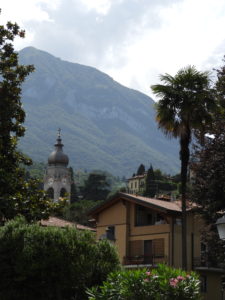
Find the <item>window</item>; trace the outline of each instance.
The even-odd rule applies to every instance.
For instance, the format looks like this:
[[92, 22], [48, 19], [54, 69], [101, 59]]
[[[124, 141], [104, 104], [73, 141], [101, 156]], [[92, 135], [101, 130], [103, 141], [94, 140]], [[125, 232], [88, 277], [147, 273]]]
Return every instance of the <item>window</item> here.
[[54, 190], [52, 187], [47, 190], [47, 194], [50, 199], [54, 199]]
[[136, 205], [136, 211], [135, 226], [142, 226], [153, 225], [155, 224], [156, 214], [149, 209], [145, 207], [140, 205]]
[[130, 241], [129, 244], [129, 250], [130, 260], [137, 258], [142, 258], [144, 263], [162, 262], [165, 257], [164, 250], [164, 240], [165, 239], [161, 238], [160, 239], [146, 240], [138, 240]]
[[163, 215], [157, 213], [146, 207], [140, 205], [136, 205], [135, 212], [135, 226], [143, 226], [154, 225], [165, 224], [166, 222], [163, 216]]
[[108, 226], [106, 230], [106, 238], [109, 240], [115, 240], [115, 226]]
[[64, 188], [63, 187], [60, 191], [60, 197], [65, 197], [66, 193], [66, 189]]

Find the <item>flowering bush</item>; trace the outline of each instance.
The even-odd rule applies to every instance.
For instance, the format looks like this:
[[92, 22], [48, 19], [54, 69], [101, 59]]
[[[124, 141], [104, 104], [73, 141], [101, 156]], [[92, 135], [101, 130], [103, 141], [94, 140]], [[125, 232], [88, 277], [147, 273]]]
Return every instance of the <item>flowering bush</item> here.
[[89, 300], [109, 300], [107, 299], [116, 300], [120, 299], [123, 300], [196, 300], [200, 300], [200, 283], [196, 274], [193, 271], [189, 274], [179, 269], [174, 269], [164, 265], [159, 265], [157, 269], [149, 271], [145, 269], [139, 270], [133, 270], [111, 273], [101, 287], [92, 288], [92, 289], [88, 291], [89, 296]]

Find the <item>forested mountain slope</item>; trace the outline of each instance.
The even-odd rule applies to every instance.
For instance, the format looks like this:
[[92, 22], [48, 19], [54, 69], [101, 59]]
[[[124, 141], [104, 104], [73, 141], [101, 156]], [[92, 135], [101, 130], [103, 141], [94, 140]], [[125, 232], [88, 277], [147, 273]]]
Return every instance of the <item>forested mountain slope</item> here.
[[144, 163], [148, 167], [150, 163], [156, 168], [160, 168], [166, 172], [171, 173], [177, 172], [179, 167], [178, 150], [177, 141], [167, 139], [157, 128], [155, 119], [152, 99], [140, 92], [124, 87], [105, 74], [94, 68], [74, 63], [67, 62], [55, 57], [50, 54], [31, 47], [20, 50], [20, 61], [24, 64], [33, 64], [36, 70], [29, 77], [23, 87], [23, 94], [22, 99], [27, 116], [25, 124], [27, 128], [26, 134], [20, 144], [21, 149], [35, 160], [45, 162], [54, 145], [58, 128], [62, 128], [62, 139], [65, 146], [64, 150], [70, 159], [70, 164], [75, 169], [85, 169], [89, 170], [98, 169], [106, 170], [116, 175], [131, 175], [140, 163]]

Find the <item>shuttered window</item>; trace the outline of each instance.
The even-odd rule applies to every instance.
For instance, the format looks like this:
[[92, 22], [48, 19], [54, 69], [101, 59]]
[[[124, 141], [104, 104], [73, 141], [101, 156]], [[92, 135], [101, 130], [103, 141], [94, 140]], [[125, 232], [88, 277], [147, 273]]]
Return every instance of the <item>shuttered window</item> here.
[[[130, 241], [129, 244], [129, 255], [132, 256], [144, 255], [144, 240], [136, 240], [134, 241]], [[155, 239], [151, 240], [152, 242], [152, 251], [150, 251], [154, 257], [160, 257], [164, 256], [164, 239], [162, 238], [160, 239]], [[148, 254], [147, 252], [146, 254]]]
[[153, 252], [154, 256], [164, 256], [164, 239], [154, 239], [153, 242]]
[[136, 240], [134, 241], [130, 241], [129, 244], [129, 248], [130, 252], [129, 250], [130, 253], [129, 254], [130, 256], [134, 256], [143, 255], [143, 241], [141, 240]]

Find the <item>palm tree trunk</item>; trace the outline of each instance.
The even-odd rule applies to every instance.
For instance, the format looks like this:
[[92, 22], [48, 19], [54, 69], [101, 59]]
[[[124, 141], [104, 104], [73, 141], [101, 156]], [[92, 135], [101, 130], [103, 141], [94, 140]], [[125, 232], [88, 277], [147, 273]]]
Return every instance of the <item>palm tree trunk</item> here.
[[181, 197], [182, 203], [182, 268], [187, 271], [187, 224], [186, 203], [186, 194], [187, 176], [188, 166], [190, 153], [189, 152], [189, 146], [191, 134], [189, 127], [188, 127], [186, 133], [185, 131], [185, 135], [182, 135], [180, 141], [180, 150], [181, 170], [181, 191], [182, 199]]

